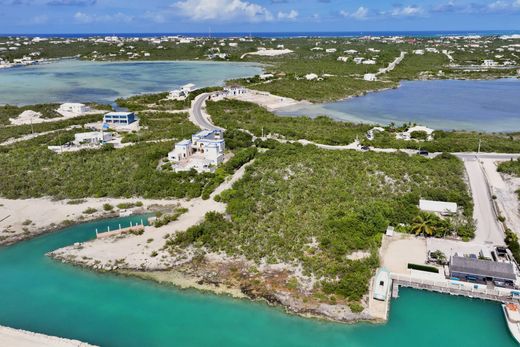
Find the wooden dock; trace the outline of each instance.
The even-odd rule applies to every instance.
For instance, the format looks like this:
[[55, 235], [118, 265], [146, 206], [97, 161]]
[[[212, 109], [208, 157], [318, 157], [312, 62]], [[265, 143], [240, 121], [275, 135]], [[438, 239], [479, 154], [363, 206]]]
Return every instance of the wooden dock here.
[[107, 232], [99, 232], [96, 228], [96, 238], [101, 239], [124, 234], [128, 233], [132, 233], [136, 234], [144, 232], [144, 228], [145, 228], [143, 221], [141, 219], [141, 224], [129, 225], [131, 226], [122, 229], [120, 225], [118, 229], [112, 231], [111, 232], [109, 228]]

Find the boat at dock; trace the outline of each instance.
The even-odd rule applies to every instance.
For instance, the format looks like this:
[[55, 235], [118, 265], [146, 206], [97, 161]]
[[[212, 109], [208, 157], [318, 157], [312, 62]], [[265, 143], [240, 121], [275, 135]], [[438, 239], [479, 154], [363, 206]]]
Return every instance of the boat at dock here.
[[516, 304], [510, 303], [508, 304], [502, 304], [502, 306], [506, 320], [507, 325], [512, 335], [520, 345], [520, 307]]
[[387, 297], [389, 289], [390, 281], [390, 274], [385, 268], [380, 268], [377, 272], [374, 281], [374, 285], [373, 298], [377, 300], [385, 301]]

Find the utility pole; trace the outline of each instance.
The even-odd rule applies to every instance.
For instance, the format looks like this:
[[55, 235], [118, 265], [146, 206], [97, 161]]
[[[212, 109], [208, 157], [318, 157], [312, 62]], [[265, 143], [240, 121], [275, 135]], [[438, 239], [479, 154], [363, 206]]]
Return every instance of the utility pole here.
[[476, 153], [480, 153], [481, 145], [481, 138], [479, 138], [478, 148], [478, 152]]

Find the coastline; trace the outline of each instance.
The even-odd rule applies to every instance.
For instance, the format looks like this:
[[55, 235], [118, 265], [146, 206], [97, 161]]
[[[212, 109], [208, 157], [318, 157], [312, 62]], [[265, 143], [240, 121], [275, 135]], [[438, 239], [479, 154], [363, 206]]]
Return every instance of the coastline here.
[[0, 326], [0, 345], [5, 346], [32, 347], [98, 347], [93, 345], [80, 341], [37, 333], [3, 326]]

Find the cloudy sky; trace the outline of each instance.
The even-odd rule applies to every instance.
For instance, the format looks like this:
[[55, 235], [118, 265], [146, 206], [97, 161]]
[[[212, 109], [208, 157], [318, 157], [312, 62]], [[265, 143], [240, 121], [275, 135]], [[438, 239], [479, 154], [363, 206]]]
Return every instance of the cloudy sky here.
[[221, 0], [0, 0], [0, 33], [122, 33], [145, 32], [238, 32], [309, 31], [349, 31], [414, 30], [520, 30], [520, 0], [427, 0], [412, 2], [399, 2], [376, 0]]

